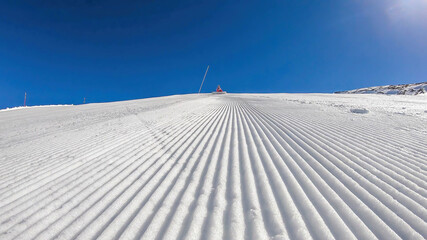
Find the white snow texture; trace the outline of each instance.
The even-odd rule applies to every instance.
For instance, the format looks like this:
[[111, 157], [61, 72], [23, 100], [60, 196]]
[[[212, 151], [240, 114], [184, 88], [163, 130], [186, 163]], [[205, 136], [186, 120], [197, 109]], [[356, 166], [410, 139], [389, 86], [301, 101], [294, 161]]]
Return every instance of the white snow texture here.
[[38, 108], [26, 108], [0, 112], [0, 239], [313, 239], [427, 239], [427, 96], [344, 95], [328, 94], [201, 94], [197, 95], [181, 95], [121, 102]]
[[392, 85], [380, 86], [364, 88], [356, 89], [355, 90], [343, 91], [335, 92], [337, 93], [370, 94], [377, 94], [398, 95], [411, 95], [426, 94], [427, 92], [427, 82], [421, 82], [423, 83], [406, 84]]

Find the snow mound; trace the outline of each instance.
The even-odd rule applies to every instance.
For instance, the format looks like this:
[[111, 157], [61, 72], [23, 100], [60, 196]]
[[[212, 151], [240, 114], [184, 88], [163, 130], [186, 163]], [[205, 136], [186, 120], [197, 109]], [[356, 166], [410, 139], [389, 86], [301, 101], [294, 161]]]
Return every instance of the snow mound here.
[[365, 88], [356, 89], [354, 90], [344, 91], [334, 92], [337, 93], [344, 93], [351, 94], [349, 93], [358, 94], [377, 94], [398, 95], [414, 95], [423, 94], [427, 93], [427, 81], [422, 83], [409, 84], [393, 85], [380, 86]]
[[[424, 117], [427, 98], [400, 96], [389, 97], [378, 95], [365, 96], [322, 94], [193, 94], [120, 102], [82, 105], [59, 108], [35, 108], [30, 111], [8, 111], [0, 113], [0, 239], [427, 239], [427, 121]], [[348, 109], [369, 109], [369, 115], [351, 114]], [[405, 114], [393, 114], [397, 111]]]
[[350, 112], [354, 113], [363, 114], [367, 114], [369, 111], [367, 109], [363, 108], [353, 108], [349, 110], [351, 111]]
[[59, 104], [57, 105], [44, 105], [28, 106], [24, 106], [14, 107], [10, 108], [0, 109], [0, 112], [11, 111], [15, 110], [28, 109], [36, 108], [47, 107], [55, 107], [70, 106], [74, 106], [71, 104]]

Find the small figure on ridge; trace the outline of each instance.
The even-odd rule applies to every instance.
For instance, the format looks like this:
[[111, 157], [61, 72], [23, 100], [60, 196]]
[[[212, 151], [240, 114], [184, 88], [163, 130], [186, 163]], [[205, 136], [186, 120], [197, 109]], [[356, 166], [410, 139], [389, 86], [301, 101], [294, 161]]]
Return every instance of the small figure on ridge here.
[[223, 92], [223, 91], [220, 86], [221, 85], [218, 85], [216, 91], [217, 92]]

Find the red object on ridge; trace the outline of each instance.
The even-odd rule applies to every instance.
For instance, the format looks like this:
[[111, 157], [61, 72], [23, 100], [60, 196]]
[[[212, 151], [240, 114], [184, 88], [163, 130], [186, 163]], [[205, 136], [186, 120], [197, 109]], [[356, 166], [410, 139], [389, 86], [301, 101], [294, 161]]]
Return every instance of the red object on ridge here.
[[219, 84], [216, 90], [216, 92], [223, 92], [223, 91], [220, 86]]

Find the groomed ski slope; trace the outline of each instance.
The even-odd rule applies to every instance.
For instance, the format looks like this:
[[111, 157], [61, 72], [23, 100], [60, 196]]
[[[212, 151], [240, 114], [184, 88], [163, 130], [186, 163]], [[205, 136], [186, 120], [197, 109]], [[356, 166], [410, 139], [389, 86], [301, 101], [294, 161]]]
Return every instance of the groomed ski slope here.
[[122, 102], [21, 109], [0, 112], [0, 239], [267, 239], [427, 239], [427, 96], [343, 95], [315, 94], [234, 94], [220, 95], [202, 94], [198, 95], [182, 95]]

